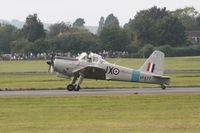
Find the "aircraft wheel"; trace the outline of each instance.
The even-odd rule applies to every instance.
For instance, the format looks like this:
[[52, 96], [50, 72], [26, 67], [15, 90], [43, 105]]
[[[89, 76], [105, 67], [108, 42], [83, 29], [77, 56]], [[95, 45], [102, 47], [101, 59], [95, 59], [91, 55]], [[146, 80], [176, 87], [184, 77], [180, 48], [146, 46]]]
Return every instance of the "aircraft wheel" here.
[[74, 91], [79, 91], [80, 90], [80, 86], [79, 85], [75, 85], [74, 87]]
[[164, 91], [166, 88], [166, 86], [165, 85], [161, 85], [161, 87]]
[[68, 92], [69, 91], [73, 91], [75, 88], [75, 86], [71, 84], [70, 83], [67, 87]]

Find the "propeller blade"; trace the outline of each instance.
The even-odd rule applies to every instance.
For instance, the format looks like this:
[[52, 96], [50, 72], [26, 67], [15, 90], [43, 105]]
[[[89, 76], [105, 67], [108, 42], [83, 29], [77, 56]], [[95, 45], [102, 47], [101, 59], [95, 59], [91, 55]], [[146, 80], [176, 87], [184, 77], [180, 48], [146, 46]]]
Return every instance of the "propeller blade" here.
[[53, 50], [53, 54], [52, 52], [50, 60], [46, 62], [49, 66], [48, 71], [49, 72], [53, 72], [54, 62], [55, 54]]
[[53, 72], [53, 68], [54, 67], [50, 66], [50, 72]]
[[48, 72], [50, 72], [51, 66], [52, 65], [49, 65]]

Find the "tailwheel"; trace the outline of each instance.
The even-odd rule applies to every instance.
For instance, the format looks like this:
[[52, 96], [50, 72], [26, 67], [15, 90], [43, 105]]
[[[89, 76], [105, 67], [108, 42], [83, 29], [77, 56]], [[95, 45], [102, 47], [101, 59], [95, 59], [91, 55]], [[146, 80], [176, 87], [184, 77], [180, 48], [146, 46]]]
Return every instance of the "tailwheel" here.
[[74, 87], [74, 91], [79, 91], [80, 90], [80, 86], [79, 85], [75, 85]]
[[164, 91], [166, 88], [166, 86], [165, 85], [161, 85], [161, 87]]
[[69, 91], [71, 91], [75, 90], [75, 86], [73, 84], [69, 84], [67, 87], [68, 92]]

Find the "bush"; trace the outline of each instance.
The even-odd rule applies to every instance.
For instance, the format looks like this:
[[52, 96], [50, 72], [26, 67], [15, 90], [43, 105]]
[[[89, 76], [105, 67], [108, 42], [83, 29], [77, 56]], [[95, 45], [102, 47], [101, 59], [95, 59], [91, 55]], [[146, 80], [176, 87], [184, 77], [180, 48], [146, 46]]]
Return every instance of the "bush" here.
[[141, 57], [146, 58], [150, 56], [150, 55], [154, 50], [154, 48], [152, 44], [145, 44], [147, 45], [143, 45], [145, 46], [139, 50], [136, 55], [138, 55], [138, 57]]
[[174, 48], [174, 49], [173, 52], [174, 50], [174, 55], [172, 56], [199, 56], [200, 54], [200, 46], [196, 45], [194, 46], [182, 47], [178, 47]]
[[130, 57], [139, 57], [146, 58], [150, 56], [150, 55], [154, 50], [158, 50], [163, 52], [164, 54], [165, 52], [165, 56], [169, 57], [180, 56], [200, 56], [200, 45], [196, 45], [181, 47], [172, 47], [169, 45], [165, 45], [158, 47], [154, 48], [153, 45], [149, 44], [146, 45], [140, 49], [137, 53], [132, 53], [131, 52]]
[[198, 45], [189, 46], [185, 47], [176, 47], [174, 48], [168, 45], [163, 45], [165, 46], [161, 46], [157, 48], [159, 50], [165, 53], [166, 56], [199, 56], [200, 54], [200, 46]]
[[164, 45], [162, 46], [161, 46], [157, 48], [156, 49], [161, 51], [165, 53], [165, 56], [173, 56], [174, 54], [173, 48], [169, 45]]

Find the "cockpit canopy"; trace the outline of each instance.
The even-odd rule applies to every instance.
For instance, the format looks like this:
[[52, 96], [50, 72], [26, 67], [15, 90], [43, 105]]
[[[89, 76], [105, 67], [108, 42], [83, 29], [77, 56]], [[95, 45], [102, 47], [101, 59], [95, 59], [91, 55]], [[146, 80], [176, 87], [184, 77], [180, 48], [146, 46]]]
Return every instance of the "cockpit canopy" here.
[[92, 52], [89, 54], [88, 55], [85, 51], [84, 53], [82, 53], [76, 58], [80, 61], [88, 62], [97, 63], [102, 63], [107, 62], [103, 59], [101, 59], [103, 58], [99, 55], [95, 53], [92, 53]]

